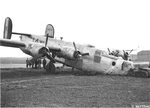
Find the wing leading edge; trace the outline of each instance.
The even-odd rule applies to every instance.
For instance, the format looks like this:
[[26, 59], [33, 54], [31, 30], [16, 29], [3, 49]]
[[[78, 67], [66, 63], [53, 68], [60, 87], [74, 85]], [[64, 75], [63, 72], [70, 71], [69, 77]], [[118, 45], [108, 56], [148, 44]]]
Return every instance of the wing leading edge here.
[[14, 47], [18, 48], [23, 47], [27, 46], [24, 44], [26, 43], [24, 43], [20, 41], [12, 40], [4, 39], [0, 39], [0, 46]]

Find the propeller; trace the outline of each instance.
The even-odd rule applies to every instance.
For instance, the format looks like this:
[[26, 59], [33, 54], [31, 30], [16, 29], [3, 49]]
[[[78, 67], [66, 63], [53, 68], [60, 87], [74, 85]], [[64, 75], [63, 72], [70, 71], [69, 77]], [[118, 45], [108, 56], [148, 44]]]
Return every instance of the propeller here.
[[39, 50], [39, 54], [35, 56], [31, 59], [31, 62], [34, 62], [38, 59], [45, 56], [52, 62], [55, 63], [55, 61], [51, 54], [49, 52], [47, 48], [45, 47], [44, 47]]
[[86, 56], [90, 54], [88, 53], [82, 53], [79, 51], [77, 49], [75, 42], [73, 42], [74, 50], [75, 48], [74, 57], [77, 58], [81, 56]]

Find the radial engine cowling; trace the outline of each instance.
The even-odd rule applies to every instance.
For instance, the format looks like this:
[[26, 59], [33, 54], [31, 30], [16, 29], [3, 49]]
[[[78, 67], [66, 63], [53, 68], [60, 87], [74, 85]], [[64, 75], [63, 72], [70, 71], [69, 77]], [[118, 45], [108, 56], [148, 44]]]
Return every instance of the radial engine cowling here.
[[27, 47], [28, 52], [29, 51], [30, 51], [30, 55], [34, 57], [35, 56], [42, 56], [40, 57], [45, 56], [45, 53], [48, 52], [48, 48], [34, 44], [30, 45]]

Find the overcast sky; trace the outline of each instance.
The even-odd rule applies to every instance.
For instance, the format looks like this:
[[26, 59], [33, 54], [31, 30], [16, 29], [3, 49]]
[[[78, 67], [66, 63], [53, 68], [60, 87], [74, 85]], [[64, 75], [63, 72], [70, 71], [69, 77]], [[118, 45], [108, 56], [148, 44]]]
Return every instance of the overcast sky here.
[[[13, 31], [16, 32], [26, 33], [39, 35], [43, 35], [45, 31], [45, 28], [48, 23], [53, 25], [55, 29], [55, 37], [59, 38], [63, 36], [64, 40], [84, 44], [90, 44], [94, 45], [98, 48], [105, 48], [128, 49], [138, 49], [136, 48], [145, 49], [150, 49], [150, 0], [0, 0], [0, 38], [4, 37], [3, 36], [3, 29], [5, 17], [10, 17], [13, 22]], [[0, 47], [0, 57], [15, 57], [13, 56], [19, 57], [26, 56], [21, 50], [14, 48]], [[17, 39], [17, 36], [13, 36], [13, 39]]]

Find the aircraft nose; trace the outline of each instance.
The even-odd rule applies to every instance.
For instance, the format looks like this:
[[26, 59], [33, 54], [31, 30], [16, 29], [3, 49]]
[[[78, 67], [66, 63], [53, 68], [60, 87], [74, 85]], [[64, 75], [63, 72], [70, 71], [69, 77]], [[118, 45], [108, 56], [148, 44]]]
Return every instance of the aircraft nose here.
[[122, 70], [128, 71], [134, 69], [134, 67], [133, 62], [129, 61], [124, 61], [122, 65]]

